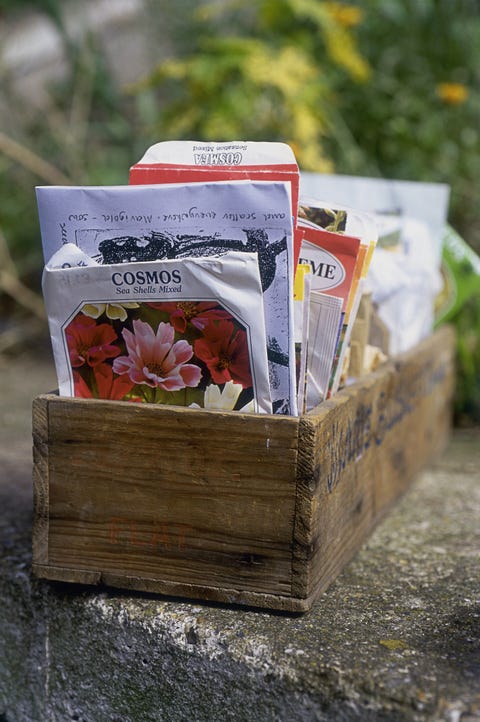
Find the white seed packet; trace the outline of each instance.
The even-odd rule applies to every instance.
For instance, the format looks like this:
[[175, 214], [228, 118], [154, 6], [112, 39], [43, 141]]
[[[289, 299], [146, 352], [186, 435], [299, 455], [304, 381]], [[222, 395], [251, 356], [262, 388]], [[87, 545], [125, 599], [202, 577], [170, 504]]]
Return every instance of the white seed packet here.
[[77, 267], [97, 266], [100, 264], [85, 253], [73, 243], [66, 243], [48, 260], [50, 261], [46, 264], [49, 269], [55, 268], [62, 269]]
[[318, 291], [312, 290], [310, 296], [309, 340], [308, 345], [306, 395], [306, 411], [310, 410], [326, 399], [341, 326], [343, 298], [331, 296]]
[[[442, 280], [440, 271], [443, 233], [448, 213], [450, 190], [447, 184], [322, 174], [306, 172], [301, 175], [301, 196], [326, 197], [335, 198], [337, 203], [343, 203], [373, 214], [380, 236], [368, 273], [367, 282], [380, 317], [388, 329], [390, 336], [389, 355], [395, 355], [413, 347], [431, 333], [434, 323], [435, 299]], [[392, 254], [392, 246], [397, 246]]]
[[274, 413], [297, 415], [293, 318], [293, 233], [290, 184], [282, 182], [240, 180], [209, 183], [139, 185], [103, 187], [44, 186], [36, 188], [42, 242], [46, 262], [64, 243], [73, 243], [97, 262], [107, 264], [217, 255], [229, 251], [257, 252], [263, 289], [263, 303], [267, 341], [271, 395]]
[[192, 258], [124, 264], [62, 267], [65, 263], [83, 262], [73, 248], [64, 246], [46, 267], [43, 276], [43, 288], [59, 385], [60, 395], [232, 410], [272, 413], [269, 383], [265, 329], [263, 317], [263, 298], [257, 253], [230, 252], [218, 257]]
[[153, 184], [207, 182], [240, 179], [262, 180], [288, 183], [291, 190], [291, 205], [294, 222], [297, 216], [299, 188], [299, 169], [293, 151], [287, 144], [279, 142], [247, 141], [209, 142], [185, 140], [181, 141], [161, 141], [149, 147], [139, 161], [130, 168], [129, 183], [134, 185], [141, 184], [149, 185]]

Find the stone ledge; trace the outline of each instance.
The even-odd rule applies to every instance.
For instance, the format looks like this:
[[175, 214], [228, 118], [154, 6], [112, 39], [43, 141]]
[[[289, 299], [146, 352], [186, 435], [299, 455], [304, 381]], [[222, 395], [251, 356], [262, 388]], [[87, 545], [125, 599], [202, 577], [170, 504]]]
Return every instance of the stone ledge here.
[[444, 456], [419, 479], [344, 572], [308, 613], [302, 616], [283, 615], [56, 584], [32, 579], [30, 572], [31, 513], [30, 402], [35, 394], [52, 389], [54, 381], [52, 361], [24, 357], [1, 369], [3, 409], [0, 498], [0, 542], [3, 552], [0, 563], [0, 718], [9, 722], [151, 722], [282, 721], [365, 720], [369, 722], [438, 722], [472, 722], [480, 720], [480, 670], [478, 570], [480, 491], [480, 431], [456, 432]]

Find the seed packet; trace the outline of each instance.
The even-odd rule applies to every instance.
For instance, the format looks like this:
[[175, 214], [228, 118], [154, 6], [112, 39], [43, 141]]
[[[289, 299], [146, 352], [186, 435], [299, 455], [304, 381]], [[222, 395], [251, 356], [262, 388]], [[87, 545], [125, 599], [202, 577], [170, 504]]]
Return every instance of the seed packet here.
[[345, 364], [345, 354], [349, 346], [351, 333], [354, 323], [361, 295], [361, 287], [369, 269], [373, 253], [378, 240], [378, 230], [376, 218], [372, 213], [357, 210], [350, 207], [309, 198], [302, 195], [299, 206], [299, 216], [309, 224], [313, 224], [331, 232], [356, 237], [360, 242], [351, 286], [349, 292], [342, 325], [337, 352], [337, 357], [334, 363], [330, 386], [329, 395], [337, 391], [342, 377], [342, 369]]
[[[278, 142], [233, 141], [229, 142], [179, 141], [163, 141], [149, 147], [140, 161], [131, 167], [129, 177], [129, 184], [158, 184], [224, 181], [244, 179], [283, 182], [288, 183], [290, 188], [292, 222], [296, 224], [299, 189], [299, 170], [293, 151], [287, 144]], [[298, 254], [294, 261], [294, 269], [298, 259]]]
[[290, 185], [282, 182], [234, 180], [209, 183], [99, 187], [67, 187], [50, 186], [37, 188], [37, 200], [45, 261], [65, 243], [72, 242], [99, 263], [108, 264], [218, 255], [230, 251], [254, 252], [258, 254], [263, 293], [263, 305], [267, 338], [270, 383], [274, 413], [297, 415], [293, 323], [293, 234]]
[[440, 269], [437, 263], [436, 245], [427, 224], [416, 218], [402, 216], [398, 218], [400, 226], [400, 242], [395, 246], [384, 246], [382, 237], [372, 260], [367, 279], [376, 313], [376, 317], [387, 330], [388, 342], [384, 349], [390, 355], [396, 355], [410, 349], [431, 333], [434, 325], [435, 300], [442, 286]]
[[334, 233], [309, 224], [299, 219], [299, 225], [304, 231], [304, 235], [300, 255], [300, 262], [310, 264], [312, 271], [312, 289], [331, 295], [342, 298], [342, 310], [345, 315], [357, 263], [357, 259], [361, 243], [359, 238], [342, 234]]
[[[336, 202], [373, 214], [378, 228], [378, 220], [387, 217], [389, 228], [382, 222], [380, 230], [382, 234], [370, 264], [367, 281], [381, 323], [388, 329], [390, 341], [387, 353], [394, 355], [410, 349], [431, 333], [434, 323], [433, 305], [441, 283], [440, 269], [442, 250], [442, 239], [448, 212], [450, 189], [446, 184], [403, 181], [381, 178], [372, 178], [302, 172], [300, 185], [302, 197], [325, 197], [334, 198]], [[394, 253], [390, 252], [394, 243], [398, 250]]]
[[294, 293], [294, 323], [295, 345], [297, 392], [297, 407], [299, 415], [304, 412], [304, 403], [306, 379], [309, 330], [310, 304], [311, 282], [311, 267], [307, 264], [298, 264], [295, 276]]
[[[416, 219], [427, 225], [432, 242], [435, 264], [439, 262], [441, 255], [441, 240], [447, 216], [450, 191], [448, 185], [439, 183], [428, 183], [413, 181], [405, 181], [381, 178], [302, 172], [300, 181], [301, 197], [334, 198], [336, 203], [371, 214], [386, 214]], [[346, 233], [351, 232], [347, 226]]]
[[312, 290], [310, 297], [310, 309], [309, 338], [307, 364], [306, 402], [306, 410], [309, 411], [327, 398], [332, 370], [341, 326], [343, 299], [317, 291]]
[[365, 278], [378, 240], [378, 227], [377, 218], [372, 213], [368, 213], [334, 203], [302, 197], [299, 204], [299, 217], [305, 220], [310, 225], [314, 225], [331, 232], [358, 238], [360, 242], [352, 285], [349, 295], [346, 311], [346, 319], [347, 323], [358, 292], [358, 286], [361, 278]]
[[[346, 234], [325, 230], [307, 221], [300, 219], [298, 224], [304, 231], [300, 257], [300, 261], [310, 263], [312, 270], [312, 289], [342, 299], [342, 305], [339, 329], [336, 338], [337, 342], [333, 360], [332, 371], [329, 387], [329, 394], [334, 393], [333, 389], [337, 390], [339, 378], [337, 372], [342, 362], [347, 342], [348, 330], [353, 322], [351, 311], [356, 294], [365, 258], [366, 246], [361, 244], [360, 239]], [[313, 307], [310, 312], [312, 317], [317, 307]]]
[[83, 265], [79, 257], [69, 258], [70, 247], [64, 246], [44, 269], [43, 288], [58, 379], [60, 395], [207, 408], [271, 413], [265, 329], [262, 310], [263, 298], [257, 255], [253, 253], [229, 252], [219, 257], [195, 258], [107, 265]]
[[480, 295], [480, 258], [475, 252], [451, 226], [446, 225], [443, 239], [442, 278], [442, 288], [436, 299], [435, 306], [435, 321], [437, 325], [452, 319], [458, 313], [469, 298]]

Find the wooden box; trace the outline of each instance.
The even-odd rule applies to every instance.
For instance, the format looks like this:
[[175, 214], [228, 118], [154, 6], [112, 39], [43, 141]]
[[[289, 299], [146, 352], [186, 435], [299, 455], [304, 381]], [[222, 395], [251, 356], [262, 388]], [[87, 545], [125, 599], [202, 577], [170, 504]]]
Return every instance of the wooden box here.
[[124, 588], [177, 596], [292, 611], [305, 611], [336, 577], [382, 517], [415, 476], [444, 445], [449, 434], [454, 376], [454, 333], [446, 326], [408, 353], [398, 357], [300, 418], [218, 412], [123, 402], [61, 398], [53, 394], [39, 396], [33, 403], [34, 479], [33, 571], [39, 578]]

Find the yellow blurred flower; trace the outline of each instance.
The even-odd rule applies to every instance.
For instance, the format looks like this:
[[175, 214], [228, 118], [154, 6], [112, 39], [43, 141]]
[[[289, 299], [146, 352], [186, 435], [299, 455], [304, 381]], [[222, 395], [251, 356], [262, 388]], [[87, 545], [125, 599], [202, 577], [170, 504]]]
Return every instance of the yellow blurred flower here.
[[445, 103], [449, 105], [458, 105], [464, 103], [468, 97], [469, 93], [468, 89], [464, 84], [451, 82], [446, 82], [437, 84], [436, 91], [437, 96]]
[[361, 23], [364, 17], [363, 10], [356, 6], [335, 2], [326, 2], [325, 6], [333, 20], [344, 27], [354, 27]]
[[358, 7], [338, 2], [329, 1], [321, 4], [324, 14], [326, 13], [328, 20], [322, 27], [328, 55], [334, 63], [345, 69], [357, 82], [364, 82], [368, 80], [371, 73], [371, 69], [366, 59], [360, 54], [354, 37], [350, 29], [360, 23], [363, 19], [363, 10]]

